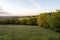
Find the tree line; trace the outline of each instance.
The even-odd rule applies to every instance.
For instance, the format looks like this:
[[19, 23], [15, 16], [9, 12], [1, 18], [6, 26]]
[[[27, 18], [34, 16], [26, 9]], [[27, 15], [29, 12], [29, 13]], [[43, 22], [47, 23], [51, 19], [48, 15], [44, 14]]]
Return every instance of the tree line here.
[[0, 18], [0, 24], [6, 24], [4, 25], [9, 24], [21, 25], [37, 25], [37, 18], [32, 16], [30, 16], [25, 18], [24, 17], [20, 18], [21, 17], [17, 17], [11, 18], [13, 17], [8, 18], [4, 17], [6, 18]]

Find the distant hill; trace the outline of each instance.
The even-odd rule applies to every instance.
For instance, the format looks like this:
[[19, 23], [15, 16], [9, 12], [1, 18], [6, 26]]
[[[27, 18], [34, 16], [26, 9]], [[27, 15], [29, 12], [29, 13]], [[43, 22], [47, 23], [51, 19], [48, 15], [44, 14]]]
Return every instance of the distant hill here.
[[0, 18], [16, 18], [20, 17], [21, 18], [32, 17], [37, 17], [37, 15], [32, 15], [34, 16], [0, 16]]
[[[14, 18], [21, 17], [22, 18], [31, 17], [33, 16], [0, 16], [0, 18], [10, 18], [10, 17]], [[36, 17], [38, 16], [34, 16], [32, 17]]]

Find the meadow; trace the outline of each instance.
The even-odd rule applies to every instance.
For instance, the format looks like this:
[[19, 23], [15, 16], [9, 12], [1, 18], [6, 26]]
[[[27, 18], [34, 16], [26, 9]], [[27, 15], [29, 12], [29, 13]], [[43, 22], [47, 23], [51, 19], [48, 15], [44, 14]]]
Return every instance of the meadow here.
[[0, 40], [60, 40], [60, 34], [57, 32], [55, 32], [49, 29], [45, 29], [37, 26], [33, 26], [23, 25], [0, 25]]

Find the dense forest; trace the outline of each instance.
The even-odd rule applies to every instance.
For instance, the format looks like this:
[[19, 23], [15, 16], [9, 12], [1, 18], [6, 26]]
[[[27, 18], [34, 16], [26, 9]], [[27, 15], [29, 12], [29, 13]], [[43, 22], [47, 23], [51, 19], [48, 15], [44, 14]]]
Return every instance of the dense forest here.
[[1, 16], [0, 20], [0, 24], [4, 24], [4, 25], [8, 24], [21, 25], [39, 25], [37, 26], [41, 27], [53, 30], [59, 32], [60, 32], [60, 10], [58, 10], [55, 12], [43, 13], [41, 13], [41, 14], [37, 16], [33, 16], [21, 17], [6, 17], [2, 18]]

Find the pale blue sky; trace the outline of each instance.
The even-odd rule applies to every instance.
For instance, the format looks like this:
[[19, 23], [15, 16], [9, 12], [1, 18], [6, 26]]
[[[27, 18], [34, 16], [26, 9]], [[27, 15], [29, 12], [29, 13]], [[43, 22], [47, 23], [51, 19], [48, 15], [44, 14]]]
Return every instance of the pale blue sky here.
[[12, 14], [0, 14], [1, 15], [9, 15], [7, 16], [12, 15], [21, 15], [19, 16], [24, 15], [37, 15], [41, 12], [48, 12], [53, 11], [57, 9], [60, 9], [60, 0], [0, 0], [0, 8], [1, 6], [3, 10]]

